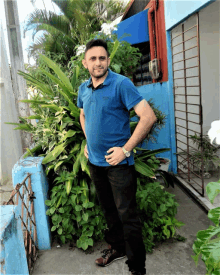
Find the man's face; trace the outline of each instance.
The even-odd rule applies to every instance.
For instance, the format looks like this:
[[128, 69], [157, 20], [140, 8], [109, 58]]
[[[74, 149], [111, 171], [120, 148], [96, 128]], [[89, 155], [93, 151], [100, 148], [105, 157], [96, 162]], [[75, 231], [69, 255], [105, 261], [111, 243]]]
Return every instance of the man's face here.
[[110, 58], [108, 58], [107, 53], [104, 47], [98, 46], [94, 46], [86, 52], [86, 54], [85, 58], [82, 62], [85, 68], [89, 70], [90, 75], [95, 78], [101, 78], [106, 74], [108, 67], [110, 63]]

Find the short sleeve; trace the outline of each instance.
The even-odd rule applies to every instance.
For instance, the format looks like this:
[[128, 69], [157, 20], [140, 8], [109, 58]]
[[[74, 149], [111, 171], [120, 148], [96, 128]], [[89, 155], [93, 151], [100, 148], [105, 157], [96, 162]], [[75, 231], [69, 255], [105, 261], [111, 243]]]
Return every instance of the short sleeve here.
[[79, 88], [77, 100], [77, 107], [79, 108], [83, 108], [83, 104], [81, 92], [80, 86]]
[[120, 96], [123, 103], [126, 107], [129, 112], [136, 104], [138, 104], [142, 99], [143, 101], [143, 97], [140, 94], [137, 89], [134, 85], [130, 79], [126, 78], [121, 82], [120, 89]]

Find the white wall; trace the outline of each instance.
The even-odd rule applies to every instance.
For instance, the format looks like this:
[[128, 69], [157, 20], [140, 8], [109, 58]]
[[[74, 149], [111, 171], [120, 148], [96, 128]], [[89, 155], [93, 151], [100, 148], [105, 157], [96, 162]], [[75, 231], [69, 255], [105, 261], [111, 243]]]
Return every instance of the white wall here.
[[201, 67], [201, 82], [202, 94], [203, 116], [203, 129], [205, 135], [210, 128], [212, 121], [220, 119], [220, 93], [219, 84], [220, 72], [219, 68], [220, 64], [220, 37], [219, 33], [220, 25], [220, 2], [216, 1], [203, 9], [199, 12], [200, 20], [200, 43], [201, 53], [200, 57]]
[[0, 39], [1, 43], [0, 72], [0, 85], [1, 95], [0, 99], [1, 105], [1, 122], [0, 120], [1, 128], [0, 136], [1, 140], [0, 159], [1, 166], [0, 173], [1, 183], [5, 183], [7, 181], [11, 181], [12, 173], [12, 169], [14, 165], [18, 160], [22, 154], [22, 149], [21, 136], [20, 131], [16, 130], [12, 130], [17, 126], [4, 124], [4, 122], [18, 122], [18, 119], [12, 87], [11, 78], [9, 68], [7, 55], [6, 50], [3, 30], [1, 25]]

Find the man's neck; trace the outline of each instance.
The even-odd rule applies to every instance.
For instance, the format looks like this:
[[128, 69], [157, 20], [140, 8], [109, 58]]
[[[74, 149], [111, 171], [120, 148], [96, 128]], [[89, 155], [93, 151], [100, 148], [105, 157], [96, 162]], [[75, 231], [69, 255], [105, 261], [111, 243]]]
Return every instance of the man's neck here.
[[101, 78], [95, 78], [91, 76], [92, 80], [93, 87], [95, 88], [102, 83], [103, 83], [106, 78], [108, 74], [108, 70], [105, 75]]

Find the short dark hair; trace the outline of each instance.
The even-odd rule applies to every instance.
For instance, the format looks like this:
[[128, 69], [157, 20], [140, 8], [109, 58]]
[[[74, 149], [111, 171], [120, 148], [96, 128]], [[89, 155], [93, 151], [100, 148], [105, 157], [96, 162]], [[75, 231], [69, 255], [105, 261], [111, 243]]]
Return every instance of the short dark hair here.
[[104, 47], [107, 53], [108, 58], [109, 56], [109, 54], [107, 44], [105, 40], [101, 39], [94, 39], [90, 40], [86, 45], [86, 48], [85, 53], [85, 55], [87, 51], [93, 47], [98, 47], [96, 46]]

